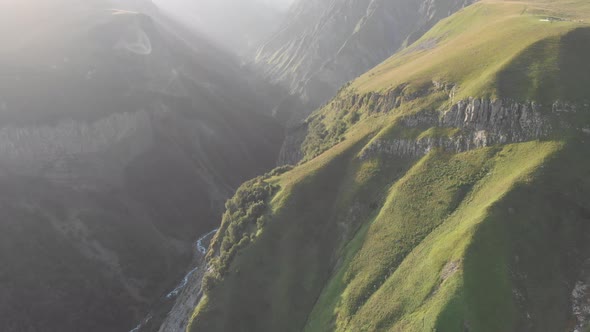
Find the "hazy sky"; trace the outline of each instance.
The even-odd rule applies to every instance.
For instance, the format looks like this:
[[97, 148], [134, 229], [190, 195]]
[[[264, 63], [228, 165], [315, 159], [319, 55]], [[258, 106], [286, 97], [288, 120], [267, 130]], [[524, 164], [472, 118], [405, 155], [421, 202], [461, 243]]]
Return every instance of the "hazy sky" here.
[[287, 8], [294, 0], [153, 0], [158, 6], [189, 26], [196, 28], [199, 32], [236, 53], [240, 53], [249, 50], [263, 40], [278, 27]]
[[[264, 3], [279, 9], [286, 9], [295, 0], [236, 0], [243, 3], [253, 2]], [[199, 3], [203, 4], [219, 2], [227, 3], [231, 3], [233, 1], [224, 0], [226, 1], [214, 0], [154, 0], [155, 3], [164, 7], [170, 2], [175, 4], [180, 3]]]
[[269, 5], [272, 5], [279, 8], [286, 8], [294, 1], [292, 0], [257, 0], [257, 1], [265, 3]]

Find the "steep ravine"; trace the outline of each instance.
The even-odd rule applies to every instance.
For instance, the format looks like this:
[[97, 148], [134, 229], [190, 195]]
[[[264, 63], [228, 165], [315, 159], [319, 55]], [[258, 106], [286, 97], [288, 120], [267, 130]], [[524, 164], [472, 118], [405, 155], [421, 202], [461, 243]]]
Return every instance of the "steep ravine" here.
[[[200, 289], [203, 275], [206, 269], [206, 262], [204, 259], [210, 240], [218, 230], [216, 229], [199, 238], [195, 243], [194, 248], [194, 256], [193, 261], [195, 265], [184, 277], [175, 288], [165, 295], [160, 304], [141, 321], [131, 332], [151, 331], [170, 332], [185, 331], [188, 324], [188, 319], [201, 297], [202, 293]], [[162, 310], [170, 310], [163, 314]]]
[[[188, 325], [190, 317], [202, 295], [201, 289], [201, 281], [203, 276], [206, 271], [207, 267], [205, 259], [203, 259], [207, 249], [208, 243], [217, 231], [217, 229], [200, 238], [197, 242], [197, 246], [199, 258], [197, 267], [185, 277], [186, 282], [183, 281], [181, 291], [176, 296], [176, 300], [173, 307], [166, 317], [162, 325], [159, 330], [161, 332], [166, 332], [185, 331]], [[207, 240], [207, 244], [203, 243]]]
[[283, 137], [283, 128], [270, 114], [271, 108], [262, 96], [267, 92], [266, 85], [241, 67], [237, 59], [156, 11], [148, 0], [92, 1], [54, 0], [49, 1], [19, 0], [0, 6], [2, 46], [0, 58], [0, 263], [0, 330], [8, 332], [35, 331], [51, 332], [74, 331], [96, 332], [129, 330], [136, 326], [157, 301], [177, 286], [191, 261], [193, 240], [214, 228], [225, 201], [242, 182], [274, 167]]

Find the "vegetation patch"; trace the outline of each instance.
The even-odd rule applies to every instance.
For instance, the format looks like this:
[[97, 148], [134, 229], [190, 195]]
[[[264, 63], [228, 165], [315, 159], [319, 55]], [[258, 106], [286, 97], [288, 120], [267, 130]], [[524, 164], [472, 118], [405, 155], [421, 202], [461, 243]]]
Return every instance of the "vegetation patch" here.
[[[207, 291], [211, 290], [219, 281], [228, 270], [229, 265], [239, 251], [247, 246], [257, 235], [262, 229], [267, 221], [268, 204], [272, 197], [278, 190], [278, 186], [269, 183], [265, 181], [271, 174], [262, 177], [258, 177], [243, 184], [232, 198], [225, 203], [226, 211], [223, 216], [221, 228], [210, 246], [214, 249], [210, 251], [207, 256], [210, 268], [203, 278], [203, 289]], [[281, 169], [275, 171], [278, 173]]]
[[[468, 320], [471, 327], [477, 322], [496, 320], [489, 331], [506, 331], [515, 309], [511, 301], [510, 277], [507, 269], [494, 270], [499, 274], [487, 278], [503, 278], [504, 282], [494, 281], [497, 288], [483, 297], [470, 297], [475, 285], [467, 287], [464, 283], [466, 276], [478, 278], [471, 268], [471, 256], [467, 260], [465, 254], [473, 238], [473, 232], [486, 218], [487, 210], [519, 181], [524, 179], [561, 146], [553, 143], [525, 143], [508, 146], [501, 149], [483, 149], [455, 155], [434, 152], [415, 165], [404, 177], [393, 186], [389, 197], [376, 219], [361, 230], [348, 246], [345, 255], [345, 261], [328, 285], [314, 308], [306, 327], [306, 331], [369, 331], [382, 330], [401, 331], [456, 330]], [[466, 308], [478, 307], [490, 316], [488, 304], [496, 295], [499, 302], [493, 302], [495, 311], [504, 318], [471, 317]], [[492, 257], [480, 257], [482, 273], [484, 267], [504, 259], [506, 253], [498, 249]], [[487, 233], [494, 238], [497, 234]]]

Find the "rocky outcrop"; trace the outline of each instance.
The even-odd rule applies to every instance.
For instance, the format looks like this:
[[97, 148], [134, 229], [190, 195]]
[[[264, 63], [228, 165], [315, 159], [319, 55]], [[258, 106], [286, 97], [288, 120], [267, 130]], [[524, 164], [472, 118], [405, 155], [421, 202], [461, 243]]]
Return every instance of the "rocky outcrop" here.
[[[116, 174], [120, 174], [129, 163], [147, 150], [152, 143], [153, 137], [152, 123], [150, 114], [145, 111], [123, 113], [116, 113], [99, 120], [91, 122], [77, 121], [71, 119], [62, 121], [55, 125], [27, 126], [18, 126], [10, 125], [0, 129], [0, 165], [4, 171], [24, 176], [43, 176], [54, 181], [66, 181], [79, 183], [83, 179], [75, 175], [82, 172], [86, 178], [91, 177], [95, 178], [102, 173], [111, 172], [105, 177], [111, 177]], [[108, 153], [112, 158], [106, 158]]]
[[[408, 139], [393, 138], [389, 139], [376, 139], [367, 146], [361, 153], [361, 158], [366, 159], [378, 154], [415, 157], [423, 155], [436, 148], [440, 148], [454, 152], [462, 152], [478, 148], [499, 144], [517, 143], [547, 137], [552, 131], [551, 115], [543, 113], [542, 106], [534, 102], [521, 103], [507, 100], [495, 100], [471, 98], [457, 102], [447, 111], [443, 113], [436, 111], [423, 111], [400, 120], [400, 125], [407, 128], [422, 128], [426, 130], [430, 128], [444, 129], [453, 134], [433, 135]], [[554, 107], [554, 112], [561, 111], [562, 107]]]
[[301, 147], [306, 138], [308, 125], [304, 123], [299, 126], [288, 129], [286, 136], [280, 151], [277, 166], [290, 165], [295, 165], [303, 158], [303, 154], [301, 150]]
[[459, 102], [443, 115], [440, 125], [444, 127], [452, 127], [464, 129], [471, 131], [480, 132], [485, 131], [486, 135], [484, 144], [488, 144], [515, 142], [543, 137], [549, 133], [551, 129], [548, 118], [543, 116], [541, 110], [541, 105], [534, 102], [522, 103], [504, 100], [495, 100], [477, 99], [471, 98], [471, 99]]

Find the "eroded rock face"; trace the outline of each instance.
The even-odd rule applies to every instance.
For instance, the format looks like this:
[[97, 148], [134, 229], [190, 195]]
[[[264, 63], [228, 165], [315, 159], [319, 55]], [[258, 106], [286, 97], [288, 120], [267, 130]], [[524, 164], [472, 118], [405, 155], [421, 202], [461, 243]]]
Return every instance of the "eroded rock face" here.
[[161, 326], [158, 329], [159, 332], [170, 332], [185, 331], [189, 325], [189, 321], [195, 308], [202, 296], [201, 283], [206, 267], [205, 260], [203, 259], [196, 268], [196, 272], [189, 278], [186, 286], [177, 297], [173, 307], [167, 315]]
[[278, 166], [289, 165], [296, 165], [303, 157], [301, 147], [306, 137], [307, 133], [307, 124], [301, 124], [300, 126], [289, 129], [286, 136], [280, 151], [279, 156], [278, 162]]
[[[71, 120], [64, 120], [55, 125], [48, 125], [21, 127], [10, 125], [0, 129], [0, 164], [4, 171], [25, 176], [43, 176], [56, 181], [65, 180], [71, 176], [71, 180], [76, 178], [76, 164], [80, 167], [86, 167], [90, 164], [95, 164], [100, 160], [95, 160], [97, 155], [104, 155], [109, 152], [116, 157], [111, 160], [117, 165], [106, 166], [112, 175], [121, 173], [125, 167], [135, 158], [146, 151], [152, 143], [153, 134], [150, 116], [145, 110], [129, 113], [116, 113], [99, 120], [88, 123]], [[101, 163], [109, 164], [105, 157]], [[90, 175], [90, 170], [86, 169], [85, 174]], [[98, 168], [96, 176], [100, 174]]]
[[[0, 328], [9, 331], [22, 331], [31, 319], [45, 322], [48, 331], [69, 330], [104, 331], [115, 325], [118, 331], [136, 324], [159, 295], [176, 284], [188, 261], [193, 236], [208, 230], [216, 223], [224, 202], [239, 182], [264, 170], [273, 167], [280, 141], [277, 136], [275, 149], [266, 160], [249, 159], [254, 155], [265, 158], [265, 141], [250, 140], [249, 133], [232, 130], [232, 125], [218, 123], [183, 114], [182, 110], [176, 109], [165, 112], [143, 111], [116, 113], [95, 121], [64, 120], [54, 124], [22, 126], [10, 125], [0, 129], [0, 202], [3, 212], [0, 222], [0, 237], [2, 241], [0, 295], [6, 302], [0, 301]], [[51, 317], [61, 317], [64, 311], [72, 312], [78, 310], [90, 310], [91, 314], [79, 314], [80, 320], [56, 321]], [[47, 308], [49, 298], [56, 298], [62, 305]], [[28, 307], [26, 317], [14, 310], [24, 306]], [[91, 298], [96, 308], [78, 303]], [[240, 170], [233, 169], [239, 159]]]
[[[543, 113], [541, 106], [533, 102], [521, 103], [505, 100], [491, 100], [470, 98], [456, 103], [447, 111], [442, 114], [436, 111], [423, 111], [400, 120], [401, 125], [407, 128], [415, 128], [419, 127], [425, 130], [430, 128], [453, 129], [459, 129], [448, 136], [443, 134], [439, 137], [426, 137], [414, 139], [377, 139], [364, 149], [361, 155], [363, 159], [368, 158], [376, 154], [381, 154], [419, 157], [436, 148], [441, 148], [453, 152], [462, 152], [491, 145], [523, 142], [547, 137], [553, 130], [551, 118], [551, 114]], [[558, 112], [561, 108], [554, 108], [554, 112]]]
[[542, 117], [540, 106], [534, 102], [526, 103], [521, 103], [498, 99], [493, 101], [484, 99], [472, 99], [459, 102], [452, 107], [451, 110], [445, 113], [441, 122], [441, 126], [453, 127], [477, 131], [485, 131], [489, 132], [492, 139], [501, 143], [505, 140], [516, 141], [533, 138], [538, 138], [548, 134], [551, 128], [546, 118]]

